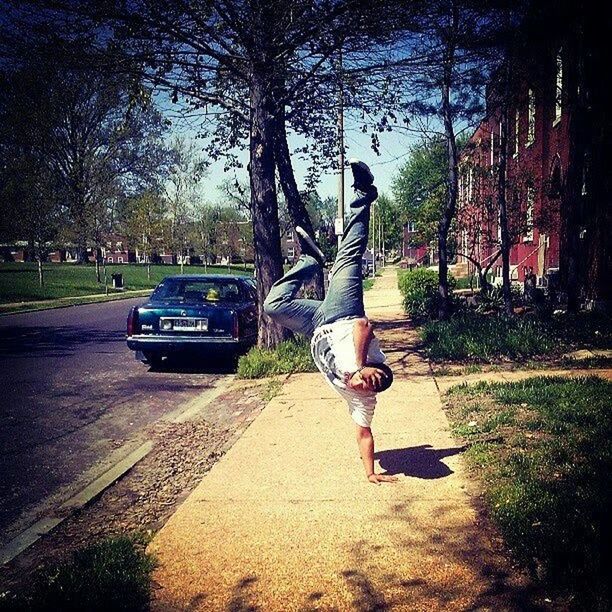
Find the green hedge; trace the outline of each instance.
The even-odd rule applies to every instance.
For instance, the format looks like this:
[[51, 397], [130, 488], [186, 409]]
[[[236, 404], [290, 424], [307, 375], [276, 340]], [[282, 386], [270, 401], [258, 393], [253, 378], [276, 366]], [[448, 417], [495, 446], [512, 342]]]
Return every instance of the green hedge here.
[[[399, 273], [398, 282], [399, 288], [403, 298], [403, 306], [406, 312], [413, 318], [436, 318], [440, 302], [440, 297], [438, 291], [438, 272], [427, 268], [417, 268], [413, 270], [401, 270]], [[448, 278], [450, 293], [455, 287], [455, 280], [451, 275]]]

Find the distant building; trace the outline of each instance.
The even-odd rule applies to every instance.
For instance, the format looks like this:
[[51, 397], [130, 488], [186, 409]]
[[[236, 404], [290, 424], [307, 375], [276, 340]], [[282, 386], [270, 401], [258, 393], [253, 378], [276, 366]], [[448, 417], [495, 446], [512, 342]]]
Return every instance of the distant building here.
[[[508, 113], [507, 180], [506, 196], [509, 225], [513, 240], [510, 256], [511, 281], [522, 284], [528, 270], [533, 269], [539, 284], [545, 284], [548, 277], [559, 270], [562, 217], [560, 207], [561, 189], [568, 163], [569, 149], [568, 118], [563, 106], [563, 92], [565, 59], [563, 48], [550, 48], [547, 53], [538, 57], [538, 70], [532, 74], [523, 70], [513, 75], [511, 87], [514, 94]], [[501, 111], [492, 86], [489, 92], [487, 113], [460, 155], [459, 192], [457, 217], [458, 225], [458, 251], [484, 264], [497, 255], [501, 237], [497, 201], [497, 169], [500, 159]], [[501, 257], [491, 268], [500, 283], [501, 274]]]
[[433, 265], [437, 261], [437, 251], [435, 247], [428, 245], [419, 239], [415, 222], [413, 221], [407, 221], [403, 227], [402, 254], [402, 267], [413, 268], [413, 267]]

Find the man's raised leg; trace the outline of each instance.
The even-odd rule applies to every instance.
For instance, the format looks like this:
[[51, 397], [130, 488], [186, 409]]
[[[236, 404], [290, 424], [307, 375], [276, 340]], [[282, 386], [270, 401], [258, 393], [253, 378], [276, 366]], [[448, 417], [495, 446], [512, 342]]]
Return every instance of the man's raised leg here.
[[356, 197], [350, 205], [352, 215], [344, 231], [335, 262], [330, 273], [331, 279], [322, 308], [325, 323], [330, 323], [341, 318], [350, 317], [360, 317], [365, 315], [363, 300], [362, 269], [362, 257], [367, 247], [371, 204], [377, 197], [377, 190], [373, 185], [358, 181], [366, 164], [354, 161], [362, 165], [356, 169], [354, 163], [350, 163], [355, 177]]
[[311, 280], [318, 271], [320, 266], [315, 258], [307, 254], [302, 254], [294, 266], [280, 279], [273, 285], [264, 303], [264, 312], [281, 325], [295, 332], [309, 335], [313, 333], [315, 325], [314, 320], [321, 304], [320, 300], [306, 299], [299, 299], [295, 297], [303, 285]]

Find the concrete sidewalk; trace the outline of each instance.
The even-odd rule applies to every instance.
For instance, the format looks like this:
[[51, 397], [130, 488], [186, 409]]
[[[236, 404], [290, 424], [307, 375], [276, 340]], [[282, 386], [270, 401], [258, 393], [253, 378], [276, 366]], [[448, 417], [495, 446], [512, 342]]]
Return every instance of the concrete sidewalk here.
[[424, 610], [525, 609], [521, 579], [512, 573], [491, 545], [491, 535], [480, 525], [470, 497], [457, 442], [453, 441], [428, 364], [409, 347], [413, 341], [402, 312], [395, 270], [389, 268], [366, 295], [368, 314], [375, 320], [397, 379], [391, 389], [381, 395], [373, 424], [379, 468], [400, 476], [399, 483], [376, 486], [366, 481], [346, 406], [316, 374], [294, 375], [226, 455], [214, 467], [156, 537], [149, 548], [159, 559], [153, 608], [160, 610]]

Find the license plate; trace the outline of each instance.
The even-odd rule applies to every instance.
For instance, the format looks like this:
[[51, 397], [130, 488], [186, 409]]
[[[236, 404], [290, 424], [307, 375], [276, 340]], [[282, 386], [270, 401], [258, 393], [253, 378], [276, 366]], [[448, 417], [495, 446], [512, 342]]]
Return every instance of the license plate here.
[[200, 319], [196, 318], [178, 318], [174, 319], [162, 319], [160, 326], [162, 330], [171, 330], [191, 332], [208, 331], [208, 319], [204, 318]]

